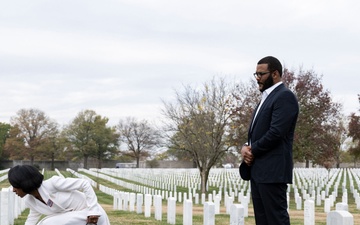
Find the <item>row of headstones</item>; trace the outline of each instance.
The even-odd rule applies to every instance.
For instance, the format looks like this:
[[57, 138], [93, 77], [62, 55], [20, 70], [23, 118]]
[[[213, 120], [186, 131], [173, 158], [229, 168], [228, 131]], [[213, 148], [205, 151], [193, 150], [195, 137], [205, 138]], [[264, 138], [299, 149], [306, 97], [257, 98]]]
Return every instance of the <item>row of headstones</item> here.
[[[187, 193], [179, 192], [174, 192], [163, 190], [159, 190], [142, 186], [142, 188], [137, 188], [138, 192], [145, 194], [156, 195], [161, 195], [163, 199], [167, 199], [170, 197], [175, 197], [179, 203], [183, 200], [195, 198], [195, 204], [199, 204], [200, 197], [198, 193], [195, 192], [195, 189], [193, 189]], [[121, 186], [120, 181], [102, 174], [94, 173], [93, 171], [84, 169], [78, 170], [93, 176], [96, 176]], [[250, 197], [250, 191], [248, 190], [245, 196], [241, 190], [238, 195], [238, 202], [247, 202]], [[218, 193], [214, 190], [212, 194], [208, 194], [208, 201], [212, 201], [213, 196], [216, 197], [213, 199], [219, 198], [219, 203], [221, 200], [221, 192]], [[70, 169], [67, 170], [71, 172], [76, 176], [83, 177], [85, 176]], [[206, 195], [201, 193], [201, 205], [206, 201]], [[114, 195], [115, 189], [108, 191], [105, 188], [104, 192], [111, 195]], [[127, 188], [130, 186], [125, 182], [123, 187]], [[225, 196], [225, 204], [226, 204], [228, 197], [227, 193]], [[234, 192], [231, 192], [231, 197], [234, 198], [235, 194]]]
[[[144, 206], [144, 217], [150, 217], [152, 207], [154, 207], [154, 215], [156, 220], [162, 220], [162, 205], [163, 195], [157, 195], [145, 194], [145, 201], [143, 194], [139, 193], [120, 192], [115, 189], [107, 187], [103, 185], [99, 185], [99, 190], [107, 194], [114, 196], [114, 210], [124, 210], [135, 211], [135, 207], [137, 213], [142, 213], [142, 212]], [[246, 196], [242, 196], [242, 202], [247, 206], [245, 207], [241, 204], [234, 204], [234, 198], [229, 196], [225, 198], [226, 209], [226, 213], [230, 214], [230, 224], [239, 225], [244, 225], [244, 217], [248, 217], [248, 201]], [[203, 194], [201, 199], [202, 199], [204, 207], [204, 224], [209, 225], [215, 224], [215, 215], [220, 213], [220, 202], [221, 200], [219, 195], [215, 196], [214, 202], [205, 202], [205, 195]], [[188, 225], [192, 224], [193, 203], [191, 193], [188, 200], [187, 197], [187, 193], [181, 193], [184, 195], [183, 208], [183, 224]], [[167, 200], [168, 207], [167, 208], [167, 222], [170, 224], [175, 224], [176, 212], [176, 205], [177, 197], [168, 197]], [[76, 176], [80, 176], [84, 178], [84, 176], [74, 171], [69, 170]], [[195, 198], [195, 203], [199, 204], [198, 194]], [[209, 198], [211, 199], [213, 195], [209, 194]], [[179, 199], [181, 196], [179, 192]], [[171, 194], [171, 192], [167, 192]]]
[[[142, 213], [142, 209], [144, 206], [144, 217], [151, 217], [151, 207], [154, 206], [154, 215], [156, 220], [162, 220], [162, 200], [164, 199], [164, 191], [158, 195], [145, 194], [145, 201], [143, 201], [144, 195], [139, 193], [120, 192], [114, 189], [99, 185], [101, 191], [110, 195], [114, 196], [114, 209], [119, 210], [124, 210], [135, 211], [135, 207], [137, 213]], [[226, 213], [230, 214], [230, 224], [244, 224], [244, 217], [248, 217], [248, 208], [247, 197], [243, 196], [243, 204], [236, 204], [233, 203], [233, 197], [225, 197]], [[336, 203], [336, 211], [329, 211], [327, 214], [327, 225], [353, 225], [353, 217], [347, 210], [347, 203]], [[218, 196], [214, 197], [214, 202], [211, 201], [211, 195], [209, 195], [210, 201], [204, 203], [204, 195], [202, 195], [202, 200], [204, 207], [204, 224], [215, 224], [215, 215], [220, 213], [220, 197]], [[305, 201], [304, 206], [304, 224], [308, 224], [310, 225], [315, 224], [315, 210], [314, 201], [310, 199]], [[183, 224], [192, 224], [192, 206], [193, 202], [191, 196], [186, 200], [186, 193], [183, 193], [185, 201], [183, 203]], [[165, 192], [166, 193], [170, 193], [170, 197], [167, 198], [167, 222], [170, 224], [175, 224], [176, 212], [176, 197], [171, 197], [171, 192]], [[198, 197], [195, 196], [195, 204], [198, 204]], [[181, 198], [180, 192], [178, 197]]]
[[[132, 183], [126, 182], [122, 180], [114, 178], [114, 176], [120, 178], [120, 173], [115, 173], [113, 169], [91, 169], [89, 170], [81, 169], [81, 171], [91, 175], [105, 179], [115, 184], [129, 189], [136, 192], [140, 192], [146, 194], [148, 190], [153, 190], [157, 188], [164, 190], [169, 190], [168, 188], [162, 188], [165, 186], [172, 185], [174, 184], [163, 184], [163, 186], [152, 185], [147, 182], [139, 182], [135, 175], [133, 178], [125, 177], [127, 180], [131, 180], [137, 183], [141, 183], [145, 185], [135, 185]], [[249, 182], [241, 180], [241, 182], [233, 188], [230, 185], [227, 189], [226, 183], [222, 184], [218, 183], [218, 189], [224, 193], [228, 192], [232, 195], [238, 196], [240, 192], [244, 192], [249, 191]], [[195, 188], [189, 188], [189, 194], [192, 193], [195, 197], [195, 193], [199, 191], [199, 187]], [[176, 192], [176, 185], [175, 189], [169, 189], [174, 191], [172, 192]], [[132, 170], [128, 170], [131, 174]], [[237, 172], [237, 176], [239, 176], [238, 171]], [[152, 176], [156, 176], [153, 173]], [[145, 187], [149, 185], [151, 187]], [[120, 169], [115, 169], [116, 171]], [[127, 177], [129, 174], [126, 175]], [[123, 179], [125, 178], [121, 177]], [[139, 174], [139, 169], [138, 172]]]
[[[311, 199], [315, 201], [317, 206], [321, 206], [322, 202], [324, 202], [324, 212], [329, 212], [331, 207], [333, 207], [335, 201], [338, 196], [338, 191], [341, 179], [343, 178], [342, 189], [343, 194], [341, 197], [343, 203], [348, 203], [348, 191], [346, 185], [347, 179], [349, 179], [350, 187], [350, 193], [352, 193], [355, 200], [357, 210], [360, 209], [360, 196], [358, 191], [354, 185], [354, 181], [359, 184], [358, 182], [359, 178], [354, 172], [354, 169], [335, 169], [332, 173], [331, 178], [323, 191], [321, 187], [325, 187], [324, 183], [320, 184], [315, 188], [310, 188], [309, 193], [307, 193], [307, 184], [312, 183], [312, 187], [315, 183], [309, 179], [306, 182], [303, 178], [303, 185], [296, 183], [302, 188], [300, 189], [295, 185], [293, 185], [295, 194], [295, 201], [297, 209], [301, 209], [302, 200], [306, 200]], [[330, 187], [334, 189], [330, 194]], [[299, 192], [303, 193], [301, 197]], [[313, 170], [309, 170], [311, 174]], [[302, 173], [306, 176], [306, 174]]]
[[[316, 202], [316, 206], [321, 206], [323, 201], [324, 203], [324, 212], [330, 212], [331, 208], [335, 205], [335, 201], [337, 197], [337, 192], [333, 190], [332, 194], [327, 197], [325, 197], [325, 191], [321, 191], [321, 194], [316, 194], [314, 190], [311, 195], [306, 193], [307, 192], [303, 192], [303, 197], [300, 196], [300, 195], [295, 188], [295, 193], [294, 195], [296, 207], [297, 211], [302, 209], [302, 202], [308, 200], [312, 200]], [[345, 189], [342, 196], [342, 201], [340, 202], [347, 204], [348, 202], [348, 198], [346, 189]]]
[[1, 176], [0, 177], [0, 182], [1, 182], [7, 179], [8, 175], [7, 177], [7, 171], [8, 173], [9, 169], [4, 169], [6, 170], [0, 170], [0, 174], [5, 174]]
[[[140, 194], [121, 192], [112, 193], [114, 197], [114, 209], [119, 210], [135, 211], [135, 207], [137, 213], [142, 213], [143, 201], [144, 195]], [[353, 225], [353, 216], [349, 213], [347, 204], [343, 203], [336, 203], [336, 210], [328, 212], [327, 217], [327, 224], [338, 225]], [[245, 207], [241, 204], [234, 204], [232, 199], [230, 196], [230, 201], [227, 201], [226, 213], [230, 214], [230, 224], [243, 224], [241, 223], [236, 223], [233, 221], [243, 221], [248, 215], [247, 203]], [[153, 198], [153, 205], [155, 212], [155, 219], [161, 220], [162, 210], [162, 195], [157, 195], [153, 196], [148, 194], [145, 195], [144, 212], [145, 217], [150, 217], [151, 213], [151, 203]], [[213, 202], [204, 202], [204, 224], [214, 224], [215, 215], [220, 213], [219, 208], [219, 199], [217, 196]], [[304, 210], [304, 224], [315, 224], [315, 211], [314, 202], [311, 200], [306, 200]], [[176, 198], [171, 197], [167, 199], [168, 203], [168, 212], [167, 210], [168, 223], [175, 224]], [[192, 212], [192, 201], [188, 199], [183, 202], [184, 211], [183, 212], [183, 220], [184, 224], [191, 224]], [[105, 192], [109, 192], [105, 187], [100, 188]]]
[[[9, 188], [2, 188], [0, 192], [0, 225], [7, 225], [14, 224], [14, 220], [18, 218], [25, 209], [25, 203], [22, 198], [18, 196], [13, 192], [12, 187], [7, 187]], [[0, 174], [5, 173], [6, 173], [6, 174], [0, 177], [0, 182], [6, 180], [8, 176], [7, 174], [9, 169], [4, 170], [0, 171]]]
[[[177, 197], [178, 195], [177, 201], [180, 202], [184, 199], [187, 199], [187, 195], [195, 198], [196, 203], [199, 198], [199, 194], [197, 193], [195, 188], [189, 189], [188, 193], [176, 192], [166, 191], [166, 190], [150, 188], [145, 186], [132, 184], [106, 175], [101, 173], [95, 172], [92, 170], [80, 169], [78, 170], [90, 175], [101, 178], [120, 186], [124, 187], [133, 191], [145, 194], [158, 195], [160, 191], [164, 199], [172, 196], [172, 192]], [[250, 189], [248, 188], [247, 190], [243, 189], [239, 190], [235, 189], [230, 191], [230, 196], [234, 198], [238, 195], [238, 200], [240, 203], [244, 196], [244, 191], [246, 197], [250, 200]], [[215, 190], [213, 190], [213, 193], [208, 195], [208, 200], [211, 201], [212, 197], [217, 195], [221, 196], [221, 188], [217, 194]], [[201, 194], [202, 203], [205, 202], [205, 194]], [[225, 201], [228, 194], [225, 191]], [[73, 174], [76, 171], [72, 171]]]
[[2, 188], [0, 196], [0, 225], [7, 225], [14, 224], [14, 220], [18, 218], [25, 209], [25, 202], [13, 192], [11, 187], [7, 188]]
[[[155, 219], [161, 220], [162, 210], [162, 195], [157, 195], [153, 196], [149, 194], [145, 195], [145, 204], [143, 201], [143, 194], [139, 194], [123, 192], [113, 193], [114, 199], [114, 209], [118, 210], [135, 211], [135, 207], [137, 213], [142, 213], [142, 206], [144, 205], [144, 213], [145, 217], [150, 217], [151, 213], [152, 200], [153, 198], [153, 205], [155, 213]], [[354, 223], [352, 214], [348, 212], [348, 205], [345, 203], [337, 203], [335, 211], [329, 211], [327, 214], [327, 225], [353, 225]], [[248, 205], [246, 196], [242, 204], [233, 204], [233, 197], [229, 197], [226, 206], [226, 213], [230, 215], [230, 224], [244, 224], [244, 217], [248, 217]], [[218, 196], [216, 196], [213, 202], [204, 202], [204, 224], [214, 224], [215, 219], [215, 215], [220, 213], [220, 200]], [[306, 200], [304, 204], [304, 224], [309, 225], [315, 225], [315, 208], [313, 200]], [[175, 224], [176, 200], [175, 196], [167, 199], [167, 216], [169, 224]], [[192, 199], [186, 199], [183, 204], [183, 224], [192, 224]], [[105, 192], [109, 191], [104, 190]]]
[[[337, 191], [333, 191], [333, 195], [328, 196], [330, 197], [326, 199], [325, 200], [324, 191], [322, 191], [321, 196], [321, 198], [319, 194], [317, 196], [317, 205], [321, 205], [321, 200], [325, 201], [324, 202], [324, 210], [325, 212], [329, 212], [331, 207], [334, 205], [334, 202], [337, 196]], [[303, 197], [301, 198], [296, 187], [297, 186], [294, 186], [295, 194], [295, 201], [297, 209], [301, 210], [303, 199], [306, 200], [311, 198], [315, 200], [314, 191], [312, 191], [312, 194], [310, 198], [310, 195], [306, 193], [306, 189], [302, 189], [303, 195]], [[94, 176], [99, 176], [104, 179], [106, 179], [117, 184], [118, 185], [124, 186], [123, 181], [118, 180], [113, 178], [109, 178], [109, 177], [100, 173], [91, 171], [89, 170], [84, 170], [84, 172], [89, 173]], [[132, 189], [133, 191], [140, 192], [145, 194], [150, 193], [150, 194], [154, 194], [154, 189], [144, 188], [144, 190], [139, 190], [139, 188], [136, 190]], [[230, 195], [238, 195], [238, 190], [236, 189], [232, 190], [230, 187]], [[343, 202], [347, 203], [347, 193], [343, 193]], [[337, 176], [339, 170], [332, 173], [335, 175], [333, 175], [331, 180], [334, 180]], [[193, 191], [193, 196], [196, 196], [195, 191], [193, 188], [192, 193]], [[107, 169], [99, 171], [105, 173], [106, 173]], [[247, 183], [244, 183], [244, 187], [246, 188]], [[191, 193], [191, 189], [190, 191], [189, 189], [189, 196]], [[177, 198], [181, 201], [181, 197]], [[111, 175], [115, 175], [112, 172]], [[337, 190], [336, 186], [334, 189]], [[328, 195], [327, 192], [326, 195]], [[116, 182], [113, 181], [115, 180]]]
[[[176, 191], [176, 185], [174, 184], [165, 183], [164, 180], [156, 178], [152, 178], [153, 182], [150, 182], [150, 179], [139, 179], [136, 174], [142, 174], [141, 178], [148, 177], [158, 177], [156, 176], [165, 177], [169, 181], [180, 180], [178, 179], [169, 179], [172, 171], [177, 175], [184, 178], [183, 174], [187, 174], [191, 177], [183, 180], [195, 180], [194, 170], [187, 172], [179, 173], [176, 169], [176, 172], [170, 169], [166, 170], [166, 173], [162, 170], [151, 169], [151, 172], [146, 172], [146, 170], [128, 170], [126, 171], [122, 169], [101, 169], [100, 173], [107, 173], [112, 176], [117, 176], [117, 174], [122, 174], [128, 179], [132, 178], [137, 183], [143, 183], [147, 186], [152, 186], [156, 188]], [[339, 175], [344, 170], [340, 169], [333, 169], [329, 171], [325, 169], [316, 169], [316, 177], [321, 181], [315, 181], [319, 183], [316, 187], [318, 194], [326, 184], [325, 191], [325, 196], [328, 196], [329, 200], [325, 200], [321, 192], [321, 199], [325, 205], [327, 201], [330, 201], [332, 206], [331, 197], [328, 192], [332, 186], [335, 192], [337, 191], [341, 177]], [[218, 178], [212, 183], [210, 178], [208, 184], [208, 185], [212, 185], [216, 184], [221, 189], [222, 187], [224, 194], [227, 190], [230, 194], [233, 190], [237, 195], [237, 190], [245, 189], [246, 190], [248, 183], [242, 180], [234, 181], [235, 179], [239, 177], [237, 170], [233, 170], [215, 169], [215, 177], [229, 178], [234, 177], [233, 181], [228, 181], [224, 180], [221, 184]], [[301, 179], [297, 183], [303, 194], [302, 199], [309, 199], [306, 192], [308, 184], [305, 180], [314, 176], [311, 172], [309, 177], [308, 169], [302, 170], [298, 170]], [[357, 206], [360, 207], [360, 199], [355, 189], [354, 198], [357, 198]], [[137, 192], [141, 192], [138, 186], [134, 188], [132, 183], [130, 187], [126, 187]], [[314, 199], [313, 190], [316, 184], [312, 183], [309, 191]], [[197, 190], [200, 190], [200, 184], [190, 186]], [[316, 203], [321, 202], [319, 197], [320, 193], [315, 196], [318, 197]], [[232, 188], [230, 184], [237, 185], [237, 188]], [[295, 202], [299, 204], [300, 201], [295, 197]], [[189, 186], [183, 182], [180, 186]], [[332, 193], [333, 196], [337, 196], [338, 193]], [[118, 185], [124, 186], [124, 182]], [[350, 183], [352, 183], [352, 179], [350, 179]], [[343, 197], [347, 199], [347, 195]], [[154, 176], [149, 176], [151, 173]], [[230, 186], [227, 187], [227, 182]], [[351, 193], [354, 188], [351, 188]], [[345, 199], [342, 200], [346, 202]]]
[[[336, 192], [337, 192], [338, 187], [338, 183], [332, 184], [334, 183], [336, 178], [341, 179], [341, 176], [338, 176], [339, 174], [338, 170], [331, 172], [331, 176], [326, 170], [322, 169], [309, 169], [307, 170], [303, 168], [301, 169], [294, 169], [294, 176], [296, 181], [297, 182], [293, 181], [293, 187], [295, 192], [299, 191], [300, 189], [303, 194], [303, 199], [307, 193], [307, 192], [311, 193], [316, 189], [317, 194], [321, 194], [320, 193], [324, 188], [325, 190], [325, 195], [328, 196], [329, 194], [330, 187], [333, 187]], [[309, 174], [311, 175], [313, 176], [309, 176]], [[307, 172], [308, 174], [305, 173]]]
[[[328, 197], [330, 188], [334, 189], [336, 196], [340, 185], [340, 180], [343, 179], [341, 186], [343, 192], [347, 192], [346, 187], [347, 179], [349, 179], [350, 187], [350, 193], [353, 193], [357, 191], [356, 187], [354, 185], [354, 179], [357, 184], [359, 189], [360, 183], [359, 175], [355, 171], [356, 169], [333, 169], [331, 173], [329, 171], [329, 175], [324, 175], [331, 177], [327, 182], [323, 178], [319, 177], [321, 181], [315, 180], [308, 176], [303, 172], [299, 176], [299, 170], [294, 169], [295, 172], [296, 182], [294, 182], [294, 189], [296, 188], [300, 189], [303, 194], [309, 189], [309, 193], [313, 193], [316, 188], [316, 193], [319, 194], [324, 188], [325, 194]], [[308, 172], [313, 175], [313, 169], [309, 169]], [[301, 175], [305, 175], [302, 178], [301, 179]], [[306, 169], [301, 169], [302, 172]], [[321, 169], [317, 170], [321, 172]], [[325, 173], [322, 171], [323, 175]], [[319, 178], [317, 175], [316, 178]]]
[[[300, 184], [301, 190], [303, 196], [301, 197], [295, 184], [294, 186], [296, 209], [301, 210], [303, 199], [305, 200], [304, 205], [304, 224], [315, 224], [315, 201], [317, 206], [321, 206], [322, 200], [324, 203], [324, 210], [327, 214], [327, 225], [350, 225], [354, 224], [353, 218], [352, 214], [348, 212], [348, 195], [346, 187], [347, 178], [348, 176], [351, 184], [352, 176], [348, 170], [340, 169], [335, 169], [327, 174], [328, 171], [322, 169], [315, 171], [323, 174], [316, 174], [314, 177], [314, 170], [308, 170], [309, 174], [306, 174], [304, 169], [301, 169], [304, 176], [298, 176], [297, 184]], [[331, 211], [331, 207], [333, 207], [338, 194], [338, 190], [340, 181], [343, 177], [342, 192], [343, 190], [342, 200], [340, 203], [336, 203], [335, 211]], [[307, 185], [311, 183], [313, 188], [310, 188], [311, 194], [307, 194]], [[315, 178], [321, 180], [318, 182], [315, 190], [314, 180], [310, 180], [315, 177]], [[333, 192], [329, 193], [330, 186], [333, 188]], [[324, 179], [324, 176], [328, 178], [328, 180]], [[299, 171], [295, 170], [295, 174]], [[325, 186], [325, 190], [321, 189]], [[301, 182], [298, 181], [301, 179]], [[353, 188], [350, 190], [354, 190]]]
[[[138, 208], [141, 207], [143, 203], [143, 198], [144, 194], [138, 193], [121, 192], [114, 189], [110, 190], [102, 186], [101, 189], [104, 192], [110, 195], [114, 196], [114, 209], [123, 210], [134, 209], [136, 204]], [[219, 214], [221, 205], [221, 197], [217, 194], [214, 198], [210, 193], [207, 201], [205, 199], [205, 194], [202, 194], [201, 203], [198, 195], [195, 196], [194, 203], [197, 205], [202, 204], [203, 206], [206, 202], [213, 202], [215, 205], [216, 213]], [[145, 194], [145, 196], [153, 196], [154, 199], [156, 196], [160, 196], [163, 201], [163, 199], [167, 200], [171, 198], [180, 203], [189, 200], [193, 201], [192, 195], [188, 196], [187, 197], [187, 193], [179, 193], [178, 198], [176, 195], [172, 197], [170, 192], [170, 196], [166, 198], [159, 193], [154, 195], [149, 194]], [[248, 212], [249, 198], [244, 195], [240, 203], [245, 207], [245, 216], [248, 217]], [[234, 203], [235, 200], [234, 197], [226, 196], [224, 200], [224, 204], [228, 212], [230, 205]], [[181, 194], [183, 194], [184, 201], [179, 201], [179, 198], [183, 198]]]
[[[198, 170], [194, 169], [188, 169], [181, 173], [177, 170], [167, 169], [166, 170], [152, 169], [150, 173], [147, 169], [114, 169], [104, 168], [102, 169], [89, 169], [92, 171], [99, 173], [106, 174], [112, 177], [117, 177], [128, 180], [131, 180], [137, 183], [140, 183], [146, 186], [151, 186], [155, 188], [165, 189], [170, 190], [176, 192], [176, 187], [179, 186], [187, 188], [194, 188], [200, 191], [201, 187], [200, 177]], [[241, 180], [237, 169], [211, 169], [208, 179], [207, 186], [215, 186], [219, 188], [223, 188], [223, 192], [231, 192], [231, 189], [245, 189], [249, 182]], [[187, 170], [192, 172], [186, 172]], [[187, 174], [190, 177], [186, 177]], [[160, 178], [156, 177], [159, 176]]]
[[[352, 214], [348, 212], [348, 205], [345, 203], [338, 203], [336, 204], [336, 208], [334, 211], [330, 211], [327, 213], [327, 217], [326, 224], [329, 225], [353, 225], [354, 223], [353, 216]], [[313, 200], [306, 200], [304, 203], [304, 224], [309, 225], [315, 225], [315, 205]]]
[[[115, 191], [113, 194], [114, 198], [114, 210], [136, 211], [136, 213], [140, 214], [144, 213], [144, 217], [151, 217], [152, 206], [154, 209], [154, 215], [155, 219], [161, 221], [163, 212], [163, 203], [162, 205], [163, 197], [160, 195], [153, 195], [147, 194], [122, 192]], [[240, 225], [244, 224], [244, 217], [248, 217], [248, 203], [244, 200], [245, 207], [241, 204], [234, 204], [234, 200], [232, 197], [228, 197], [226, 202], [226, 213], [230, 215], [230, 224], [238, 224]], [[203, 215], [204, 225], [211, 225], [215, 224], [215, 215], [220, 213], [220, 197], [216, 196], [213, 202], [204, 202]], [[190, 195], [190, 198], [183, 201], [183, 220], [182, 224], [191, 225], [193, 218], [193, 202]], [[176, 203], [177, 201], [176, 197], [169, 197], [167, 200], [167, 223], [171, 224], [175, 224], [176, 220]], [[106, 187], [101, 187], [102, 190], [109, 193], [109, 189], [105, 191]], [[198, 204], [198, 199], [195, 197], [195, 204]]]

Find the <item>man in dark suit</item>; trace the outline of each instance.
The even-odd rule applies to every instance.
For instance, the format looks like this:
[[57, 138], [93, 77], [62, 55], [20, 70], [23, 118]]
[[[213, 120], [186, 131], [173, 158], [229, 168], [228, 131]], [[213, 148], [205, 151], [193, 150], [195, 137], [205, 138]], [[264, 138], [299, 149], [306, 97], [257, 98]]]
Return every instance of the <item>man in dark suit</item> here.
[[252, 121], [249, 128], [248, 137], [248, 143], [242, 147], [241, 152], [243, 158], [243, 162], [240, 168], [240, 173], [244, 179], [243, 174], [250, 172], [247, 177], [251, 182], [251, 192], [253, 201], [256, 225], [289, 225], [290, 221], [287, 209], [287, 184], [292, 182], [293, 165], [292, 156], [292, 148], [295, 128], [299, 110], [298, 101], [294, 94], [281, 82], [282, 72], [282, 66], [279, 60], [272, 56], [268, 56], [260, 60], [257, 65], [254, 75], [257, 81], [259, 89], [262, 93], [262, 100], [254, 112]]

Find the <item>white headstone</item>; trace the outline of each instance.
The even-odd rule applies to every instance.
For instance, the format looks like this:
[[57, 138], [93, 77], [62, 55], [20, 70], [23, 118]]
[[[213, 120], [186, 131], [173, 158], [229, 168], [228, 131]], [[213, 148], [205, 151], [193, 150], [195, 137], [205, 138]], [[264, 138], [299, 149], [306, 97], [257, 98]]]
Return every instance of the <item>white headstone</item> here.
[[[347, 192], [344, 192], [342, 198], [342, 202], [347, 204], [348, 202], [348, 197]], [[346, 190], [346, 189], [345, 188], [345, 190]]]
[[330, 199], [328, 198], [326, 198], [324, 202], [324, 212], [326, 213], [330, 212], [331, 208]]
[[152, 199], [152, 195], [148, 194], [146, 194], [145, 197], [145, 208], [144, 213], [145, 217], [150, 217], [151, 215], [151, 209]]
[[215, 214], [220, 214], [220, 198], [217, 194], [214, 199], [215, 209]]
[[10, 193], [8, 188], [2, 188], [1, 193], [1, 203], [0, 203], [2, 206], [0, 214], [1, 215], [0, 222], [1, 225], [9, 225], [9, 197]]
[[299, 195], [296, 200], [296, 208], [297, 210], [301, 210], [302, 208], [302, 199]]
[[206, 200], [206, 195], [207, 194], [203, 193], [201, 195], [201, 204], [204, 204]]
[[243, 200], [242, 205], [244, 208], [244, 217], [248, 217], [248, 212], [249, 198], [247, 197], [243, 197]]
[[229, 214], [230, 214], [230, 209], [233, 204], [234, 198], [233, 197], [229, 197], [227, 198], [226, 209], [226, 213]]
[[205, 202], [204, 205], [204, 212], [203, 217], [204, 225], [215, 225], [215, 204], [212, 202]]
[[319, 193], [316, 198], [316, 204], [317, 206], [321, 206], [321, 196]]
[[230, 225], [244, 225], [244, 207], [240, 204], [234, 204], [231, 206], [230, 215]]
[[143, 194], [139, 193], [137, 193], [136, 208], [136, 212], [139, 214], [143, 213], [142, 212], [143, 198]]
[[349, 212], [345, 211], [332, 211], [327, 214], [327, 225], [354, 225], [353, 216]]
[[314, 225], [315, 223], [315, 208], [314, 201], [312, 200], [306, 200], [304, 204], [304, 224], [309, 225]]
[[213, 202], [212, 194], [210, 194], [212, 193], [208, 194], [208, 202]]
[[347, 204], [343, 202], [339, 203], [336, 203], [336, 211], [348, 211], [348, 204]]
[[135, 211], [135, 195], [136, 197], [135, 193], [130, 193], [129, 199], [130, 197], [129, 202], [129, 211]]
[[155, 196], [154, 197], [154, 201], [155, 215], [155, 219], [161, 221], [162, 219], [162, 197], [161, 195], [157, 195]]
[[197, 192], [195, 195], [195, 204], [199, 204], [199, 195]]
[[184, 201], [183, 212], [183, 225], [192, 225], [192, 209], [193, 209], [192, 205], [192, 201], [190, 200], [186, 200]]
[[129, 193], [127, 192], [125, 193], [123, 193], [123, 210], [127, 211], [128, 210], [129, 198]]
[[168, 199], [167, 216], [167, 223], [171, 224], [175, 224], [176, 222], [176, 199], [172, 197], [171, 197], [169, 198]]
[[120, 194], [119, 192], [115, 192], [113, 196], [113, 209], [116, 210], [120, 209], [121, 203], [120, 203], [121, 201]]

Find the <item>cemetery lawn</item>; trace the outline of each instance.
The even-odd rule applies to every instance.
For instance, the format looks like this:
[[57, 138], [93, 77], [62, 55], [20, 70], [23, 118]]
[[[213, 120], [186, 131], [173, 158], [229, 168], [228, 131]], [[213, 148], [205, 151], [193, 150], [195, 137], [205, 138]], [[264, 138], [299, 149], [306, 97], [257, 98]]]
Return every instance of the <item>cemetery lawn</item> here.
[[[151, 212], [151, 217], [147, 218], [143, 214], [138, 214], [135, 212], [113, 210], [113, 200], [112, 196], [103, 193], [95, 189], [99, 202], [108, 214], [111, 225], [167, 225], [167, 213], [162, 213], [162, 221], [155, 220], [154, 211]], [[289, 213], [292, 225], [304, 225], [304, 210], [296, 210], [296, 206], [294, 202], [294, 193], [290, 193], [291, 197]], [[193, 204], [193, 225], [203, 225], [203, 206]], [[326, 215], [323, 205], [321, 207], [315, 206], [315, 225], [326, 225]], [[222, 204], [221, 209], [221, 214], [215, 215], [215, 225], [228, 225], [230, 222], [230, 217], [225, 212], [225, 208]], [[356, 207], [353, 197], [349, 195], [349, 211], [354, 217], [354, 224], [360, 225], [360, 215], [359, 211]], [[130, 191], [102, 179], [93, 177], [88, 174], [85, 175], [106, 186], [121, 191]], [[177, 203], [176, 210], [176, 224], [182, 224], [182, 212], [183, 214], [182, 204]], [[249, 217], [245, 218], [245, 225], [254, 225], [255, 223], [253, 210], [251, 204], [249, 204]], [[26, 209], [19, 218], [15, 220], [14, 225], [23, 225], [30, 210]], [[53, 175], [57, 175], [55, 171], [45, 171], [44, 177], [47, 179]], [[0, 182], [0, 187], [8, 187], [11, 185], [6, 181]], [[64, 171], [60, 172], [66, 177], [72, 177], [71, 173]], [[163, 204], [163, 212], [166, 212], [167, 203], [164, 199]], [[339, 190], [339, 196], [342, 196], [341, 190]]]

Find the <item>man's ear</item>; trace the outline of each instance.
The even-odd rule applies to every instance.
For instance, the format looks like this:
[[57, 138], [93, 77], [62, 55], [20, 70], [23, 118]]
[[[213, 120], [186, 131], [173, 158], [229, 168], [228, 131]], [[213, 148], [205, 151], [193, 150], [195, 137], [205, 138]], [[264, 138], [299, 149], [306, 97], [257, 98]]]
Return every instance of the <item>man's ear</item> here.
[[278, 71], [276, 69], [273, 73], [272, 71], [272, 75], [271, 73], [273, 79], [279, 79], [280, 77], [280, 75]]

